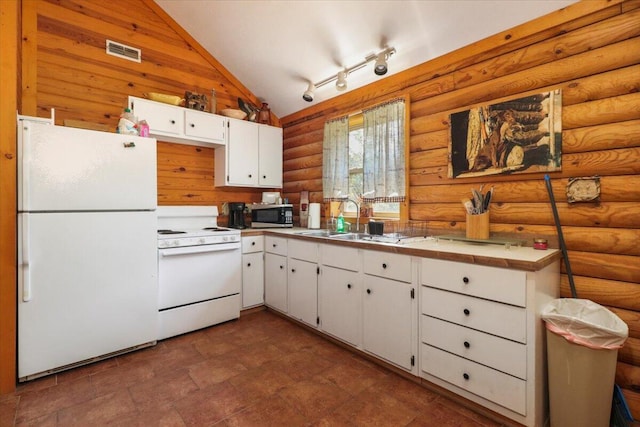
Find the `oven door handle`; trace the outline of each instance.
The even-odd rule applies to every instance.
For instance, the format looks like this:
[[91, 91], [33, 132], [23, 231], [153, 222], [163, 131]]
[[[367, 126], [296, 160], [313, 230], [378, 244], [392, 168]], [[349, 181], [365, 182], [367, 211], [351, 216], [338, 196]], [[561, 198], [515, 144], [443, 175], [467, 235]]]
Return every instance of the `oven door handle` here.
[[227, 251], [240, 250], [240, 243], [232, 243], [230, 244], [217, 244], [174, 248], [160, 249], [159, 252], [160, 256], [164, 257], [186, 255], [190, 254], [203, 253], [216, 252]]

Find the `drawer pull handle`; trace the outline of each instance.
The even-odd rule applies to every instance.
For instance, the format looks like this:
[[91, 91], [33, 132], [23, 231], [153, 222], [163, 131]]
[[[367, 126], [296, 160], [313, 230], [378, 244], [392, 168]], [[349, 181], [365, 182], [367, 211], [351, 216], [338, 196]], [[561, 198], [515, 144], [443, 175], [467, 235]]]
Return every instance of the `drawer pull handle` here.
[[256, 242], [255, 241], [250, 244], [253, 246], [255, 246]]
[[351, 284], [347, 284], [347, 288], [350, 289], [351, 289], [352, 285]]
[[468, 349], [469, 347], [470, 349], [470, 343], [467, 341], [464, 342], [464, 347]]
[[283, 269], [283, 267], [284, 266], [280, 265], [280, 269]]
[[249, 173], [248, 178], [252, 178], [252, 174], [250, 174]]
[[466, 284], [468, 284], [470, 280], [469, 279], [468, 277], [463, 277], [463, 282]]
[[250, 267], [251, 265], [251, 263], [247, 263], [247, 267]]
[[383, 269], [386, 269], [387, 268], [387, 264], [385, 263], [383, 263], [382, 266]]
[[263, 175], [263, 179], [266, 179], [266, 175]]
[[464, 372], [463, 377], [464, 379], [468, 381], [470, 378], [469, 374], [465, 373]]
[[191, 123], [190, 126], [192, 128], [196, 127], [195, 126], [195, 124]]
[[470, 314], [470, 310], [465, 308], [463, 311], [463, 313], [467, 316], [471, 315]]
[[372, 293], [371, 289], [367, 289], [367, 294], [371, 294]]
[[274, 248], [278, 245], [274, 243], [272, 244], [273, 248]]
[[177, 122], [174, 120], [169, 121], [172, 123], [170, 124], [174, 124]]
[[295, 273], [295, 269], [293, 267], [291, 270], [292, 273]]

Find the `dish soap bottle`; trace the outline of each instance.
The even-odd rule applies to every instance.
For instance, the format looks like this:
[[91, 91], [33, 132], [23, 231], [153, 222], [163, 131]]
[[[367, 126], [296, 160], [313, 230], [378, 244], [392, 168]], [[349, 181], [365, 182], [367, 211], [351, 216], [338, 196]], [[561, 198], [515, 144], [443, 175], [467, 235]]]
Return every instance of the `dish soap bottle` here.
[[344, 218], [342, 213], [341, 211], [337, 219], [336, 226], [336, 232], [342, 233], [343, 231], [344, 233]]

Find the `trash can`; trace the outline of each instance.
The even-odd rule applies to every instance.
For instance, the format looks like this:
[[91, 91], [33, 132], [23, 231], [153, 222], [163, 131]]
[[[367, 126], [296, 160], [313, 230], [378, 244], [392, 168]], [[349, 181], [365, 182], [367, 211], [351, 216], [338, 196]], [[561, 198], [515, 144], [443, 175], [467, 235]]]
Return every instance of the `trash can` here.
[[589, 300], [565, 298], [552, 301], [543, 308], [542, 316], [546, 325], [549, 398], [551, 427], [609, 427], [618, 350], [624, 343], [628, 335], [628, 326], [617, 316], [609, 310]]

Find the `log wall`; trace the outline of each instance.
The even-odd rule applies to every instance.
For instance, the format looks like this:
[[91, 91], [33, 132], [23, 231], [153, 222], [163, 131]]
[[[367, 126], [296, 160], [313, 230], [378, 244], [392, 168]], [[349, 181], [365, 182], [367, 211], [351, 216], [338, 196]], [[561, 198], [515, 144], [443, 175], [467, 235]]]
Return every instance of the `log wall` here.
[[[629, 325], [630, 337], [619, 355], [617, 381], [623, 388], [636, 419], [640, 419], [640, 1], [584, 1], [390, 77], [282, 118], [285, 138], [284, 167], [285, 196], [297, 204], [301, 190], [309, 191], [312, 202], [322, 202], [322, 135], [324, 121], [337, 115], [351, 113], [390, 97], [405, 95], [411, 98], [409, 219], [423, 221], [436, 233], [463, 232], [465, 225], [465, 214], [459, 199], [469, 196], [471, 187], [494, 185], [496, 192], [491, 211], [491, 232], [508, 234], [530, 240], [534, 236], [548, 236], [558, 248], [553, 216], [542, 173], [485, 176], [472, 178], [448, 178], [449, 114], [481, 104], [557, 89], [563, 92], [562, 172], [550, 173], [578, 295], [609, 307]], [[601, 197], [598, 203], [567, 204], [565, 189], [568, 178], [601, 176]], [[571, 296], [564, 264], [561, 279], [561, 296]]]

